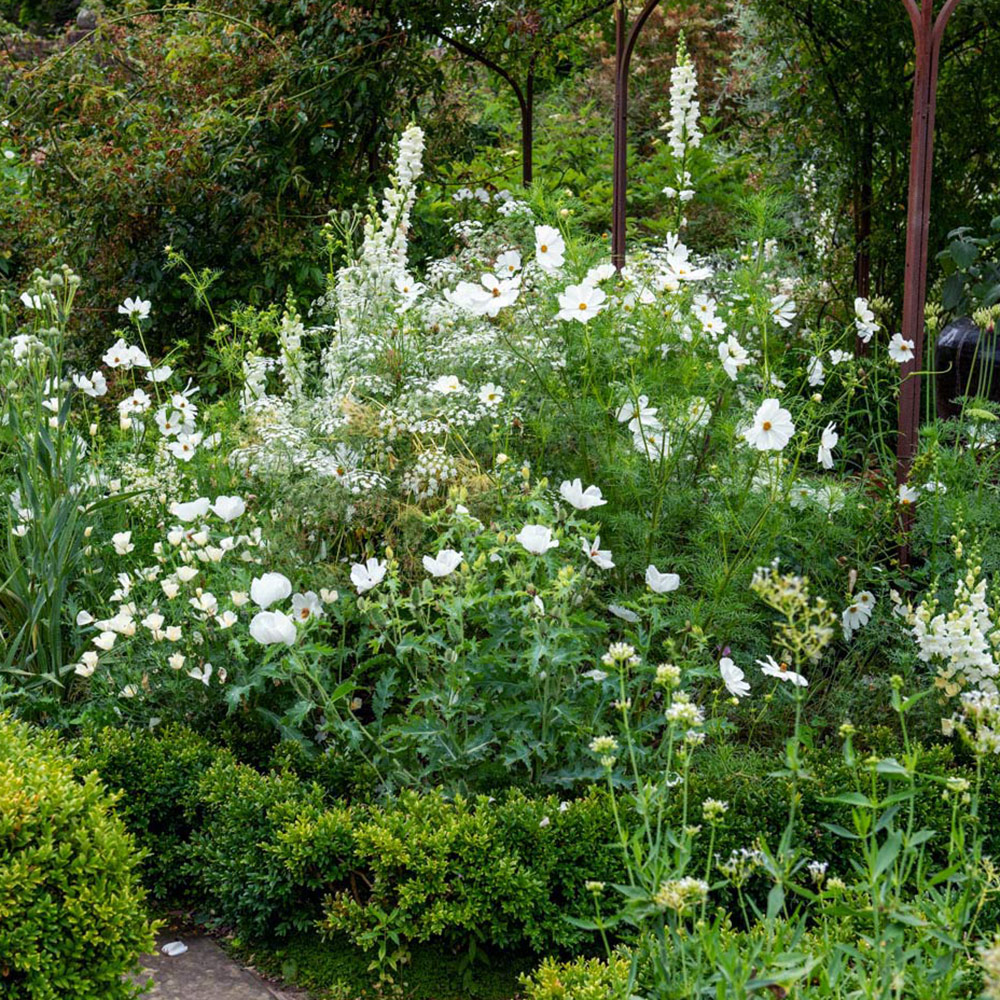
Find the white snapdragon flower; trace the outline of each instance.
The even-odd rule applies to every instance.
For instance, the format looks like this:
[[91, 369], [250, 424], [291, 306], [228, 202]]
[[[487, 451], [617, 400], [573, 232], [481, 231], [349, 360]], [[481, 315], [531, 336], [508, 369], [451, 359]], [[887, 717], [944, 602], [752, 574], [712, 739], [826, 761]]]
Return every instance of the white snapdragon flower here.
[[587, 510], [607, 504], [599, 487], [592, 485], [583, 490], [581, 479], [577, 478], [571, 482], [567, 480], [562, 482], [559, 488], [559, 492], [562, 498], [577, 510]]
[[542, 555], [550, 549], [559, 545], [559, 540], [552, 537], [551, 529], [546, 526], [535, 524], [526, 524], [515, 537], [525, 550], [534, 555]]
[[290, 596], [292, 591], [291, 583], [285, 575], [277, 572], [268, 572], [252, 580], [250, 590], [250, 598], [263, 610], [268, 609], [271, 605], [284, 600]]

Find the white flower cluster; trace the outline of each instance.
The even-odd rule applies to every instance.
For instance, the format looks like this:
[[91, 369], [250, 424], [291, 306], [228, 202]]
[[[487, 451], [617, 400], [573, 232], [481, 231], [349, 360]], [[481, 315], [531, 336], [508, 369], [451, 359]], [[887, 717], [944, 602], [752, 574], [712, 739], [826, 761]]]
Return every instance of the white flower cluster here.
[[966, 688], [993, 693], [997, 692], [996, 679], [1000, 671], [995, 652], [1000, 643], [1000, 631], [996, 619], [996, 613], [987, 600], [987, 581], [977, 566], [970, 565], [965, 575], [956, 581], [950, 612], [939, 611], [937, 599], [927, 596], [908, 616], [911, 633], [917, 644], [919, 660], [938, 665], [937, 685], [951, 696]]

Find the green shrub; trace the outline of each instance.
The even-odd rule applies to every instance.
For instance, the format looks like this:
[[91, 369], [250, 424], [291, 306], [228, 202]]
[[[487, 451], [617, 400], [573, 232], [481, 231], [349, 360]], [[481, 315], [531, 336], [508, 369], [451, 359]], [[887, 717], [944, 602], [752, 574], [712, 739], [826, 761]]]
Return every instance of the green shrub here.
[[214, 761], [229, 754], [211, 745], [205, 738], [182, 726], [168, 726], [154, 733], [109, 727], [84, 737], [75, 748], [82, 771], [96, 770], [108, 787], [123, 792], [116, 809], [140, 847], [146, 851], [140, 870], [144, 884], [154, 898], [164, 902], [191, 902], [191, 882], [187, 870], [190, 839], [199, 821], [197, 816], [199, 781]]
[[570, 962], [559, 962], [550, 958], [545, 959], [536, 971], [530, 975], [521, 977], [520, 981], [524, 989], [524, 1000], [605, 1000], [623, 995], [629, 978], [630, 961], [623, 957], [616, 957], [608, 961], [594, 958], [588, 959], [578, 958]]
[[192, 838], [189, 868], [191, 880], [220, 921], [234, 925], [250, 937], [281, 936], [293, 929], [306, 930], [321, 916], [321, 898], [344, 882], [351, 856], [349, 809], [326, 809], [321, 787], [305, 783], [291, 772], [260, 773], [252, 768], [221, 758], [204, 775], [198, 792], [204, 820]]
[[516, 792], [497, 802], [483, 796], [473, 800], [457, 797], [450, 802], [437, 795], [405, 792], [391, 808], [372, 809], [354, 830], [357, 864], [364, 874], [363, 892], [337, 892], [327, 903], [323, 926], [326, 933], [343, 932], [365, 948], [379, 947], [379, 960], [391, 963], [406, 953], [409, 943], [437, 940], [475, 952], [482, 943], [503, 949], [528, 944], [537, 951], [578, 943], [589, 936], [562, 919], [569, 909], [582, 916], [590, 911], [580, 895], [585, 878], [616, 880], [622, 867], [607, 843], [613, 818], [597, 797], [584, 799], [561, 812], [557, 798], [530, 800]]
[[50, 737], [32, 734], [27, 726], [0, 717], [0, 993], [10, 1000], [111, 1000], [137, 995], [135, 986], [122, 978], [136, 966], [137, 955], [154, 947], [153, 929], [144, 909], [144, 894], [136, 870], [140, 857], [121, 820], [112, 813], [113, 801], [94, 772], [78, 780], [72, 763]]

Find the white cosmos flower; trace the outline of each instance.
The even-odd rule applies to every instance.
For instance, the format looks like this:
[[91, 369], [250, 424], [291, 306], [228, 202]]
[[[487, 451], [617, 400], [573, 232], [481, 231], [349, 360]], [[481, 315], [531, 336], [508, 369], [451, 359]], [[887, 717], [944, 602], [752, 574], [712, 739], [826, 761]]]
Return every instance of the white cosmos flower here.
[[645, 581], [648, 587], [654, 592], [660, 594], [671, 592], [678, 589], [680, 582], [680, 578], [678, 574], [666, 572], [660, 572], [655, 565], [651, 564], [647, 567], [645, 574]]
[[285, 575], [275, 572], [269, 572], [252, 580], [250, 590], [250, 598], [262, 609], [266, 609], [276, 602], [284, 600], [290, 596], [292, 589], [290, 581]]
[[124, 555], [133, 551], [135, 547], [131, 540], [131, 531], [125, 531], [113, 534], [111, 540], [116, 553], [120, 555]]
[[449, 394], [464, 391], [465, 387], [457, 375], [447, 375], [439, 377], [429, 388], [433, 391], [443, 394]]
[[185, 503], [172, 502], [169, 507], [169, 512], [183, 523], [190, 523], [204, 517], [210, 508], [210, 500], [205, 497], [201, 497]]
[[835, 429], [835, 425], [832, 421], [826, 427], [822, 433], [820, 445], [818, 450], [817, 459], [824, 469], [833, 469], [833, 462], [832, 451], [839, 441], [839, 436]]
[[387, 565], [385, 561], [370, 556], [364, 564], [353, 564], [350, 576], [352, 582], [355, 586], [359, 595], [364, 593], [378, 585], [386, 575]]
[[583, 279], [582, 283], [588, 285], [595, 285], [607, 280], [614, 276], [617, 272], [613, 264], [609, 263], [593, 265], [588, 271]]
[[437, 556], [433, 557], [426, 555], [421, 559], [424, 567], [432, 576], [440, 578], [447, 577], [459, 567], [463, 559], [462, 554], [452, 549], [443, 549], [438, 552]]
[[146, 375], [146, 379], [154, 383], [161, 383], [169, 379], [173, 373], [173, 369], [168, 365], [163, 365], [149, 371]]
[[606, 570], [614, 568], [614, 564], [611, 551], [600, 548], [600, 537], [598, 534], [592, 543], [588, 542], [586, 538], [581, 540], [582, 551], [592, 562], [600, 568]]
[[639, 615], [627, 608], [616, 604], [609, 604], [606, 609], [612, 614], [620, 619], [633, 624], [639, 622]]
[[203, 436], [199, 433], [186, 433], [182, 432], [178, 436], [176, 440], [171, 442], [167, 447], [176, 460], [187, 462], [193, 457], [198, 446], [201, 442]]
[[656, 416], [658, 408], [649, 406], [649, 398], [645, 395], [640, 395], [634, 400], [630, 398], [623, 403], [617, 414], [617, 418], [620, 423], [629, 423], [629, 429], [634, 432], [642, 426], [656, 428], [660, 426]]
[[770, 654], [765, 660], [757, 660], [756, 662], [761, 668], [763, 673], [767, 676], [775, 677], [781, 680], [791, 682], [794, 686], [804, 687], [808, 686], [808, 681], [804, 676], [791, 670], [785, 663], [779, 665]]
[[314, 591], [293, 595], [292, 599], [293, 617], [296, 621], [305, 622], [313, 618], [323, 617], [325, 613], [321, 601]]
[[750, 692], [750, 685], [745, 679], [744, 671], [736, 665], [730, 657], [723, 657], [719, 663], [720, 673], [726, 687], [735, 698], [745, 698]]
[[760, 451], [781, 451], [787, 444], [795, 430], [790, 413], [781, 407], [779, 401], [773, 397], [764, 400], [755, 415], [752, 426], [742, 434], [749, 444]]
[[155, 418], [161, 434], [166, 437], [170, 437], [184, 433], [190, 434], [194, 429], [194, 424], [185, 418], [184, 414], [167, 406], [163, 406], [155, 412]]
[[779, 294], [771, 298], [771, 315], [776, 324], [784, 328], [790, 327], [795, 317], [797, 307], [794, 301], [784, 294]]
[[868, 343], [879, 327], [873, 312], [870, 308], [867, 299], [859, 297], [854, 300], [855, 321], [857, 334], [861, 342]]
[[521, 254], [516, 250], [508, 250], [498, 255], [495, 265], [495, 272], [506, 277], [511, 277], [521, 270], [522, 264]]
[[828, 356], [832, 365], [837, 366], [843, 363], [851, 360], [853, 356], [850, 352], [838, 349], [833, 349], [828, 352]]
[[133, 318], [144, 320], [150, 315], [151, 301], [145, 301], [138, 297], [135, 298], [127, 297], [122, 304], [118, 306], [118, 313]]
[[526, 524], [515, 537], [522, 547], [530, 553], [537, 555], [543, 554], [550, 549], [559, 545], [559, 540], [552, 537], [551, 529], [546, 526], [535, 524]]
[[565, 243], [559, 230], [547, 225], [540, 225], [535, 227], [535, 242], [536, 262], [546, 273], [552, 273], [564, 264]]
[[570, 321], [575, 320], [585, 324], [602, 310], [606, 303], [607, 296], [603, 290], [594, 286], [585, 284], [567, 286], [564, 292], [560, 293], [557, 297], [560, 308], [556, 318], [561, 320]]
[[898, 485], [898, 501], [903, 506], [909, 506], [917, 502], [919, 494], [917, 490], [905, 484]]
[[280, 644], [293, 645], [297, 637], [295, 623], [289, 616], [279, 611], [262, 611], [257, 613], [251, 621], [249, 628], [249, 632], [252, 638], [262, 645]]
[[913, 341], [904, 339], [900, 333], [895, 333], [891, 339], [888, 346], [888, 353], [890, 358], [901, 365], [914, 360], [914, 345]]
[[102, 360], [107, 367], [115, 369], [120, 368], [127, 370], [131, 369], [135, 362], [134, 349], [120, 337], [103, 356]]
[[718, 348], [718, 354], [724, 370], [731, 380], [736, 381], [740, 367], [749, 363], [748, 353], [739, 343], [735, 336], [729, 335], [726, 341], [719, 343]]
[[105, 395], [107, 391], [107, 382], [105, 376], [100, 371], [94, 370], [89, 378], [81, 374], [73, 375], [73, 381], [74, 385], [88, 396], [95, 398]]
[[571, 482], [567, 480], [562, 482], [559, 488], [560, 495], [565, 501], [578, 510], [587, 510], [604, 505], [608, 502], [603, 498], [600, 488], [593, 484], [583, 490], [581, 478], [576, 478]]
[[866, 591], [862, 591], [857, 594], [851, 604], [846, 607], [842, 614], [842, 626], [845, 639], [849, 640], [854, 631], [867, 624], [870, 619], [876, 603], [873, 593]]
[[210, 509], [223, 521], [227, 523], [232, 521], [245, 514], [246, 506], [244, 500], [238, 496], [233, 496], [219, 495]]
[[486, 383], [480, 388], [478, 396], [480, 402], [487, 406], [493, 407], [499, 404], [504, 398], [504, 390], [492, 383]]

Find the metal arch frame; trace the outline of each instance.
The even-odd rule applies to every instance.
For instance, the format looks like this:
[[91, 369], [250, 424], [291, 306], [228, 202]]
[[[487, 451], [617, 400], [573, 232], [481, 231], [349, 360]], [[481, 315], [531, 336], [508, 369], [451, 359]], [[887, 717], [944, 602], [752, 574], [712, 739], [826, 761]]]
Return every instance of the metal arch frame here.
[[630, 28], [626, 24], [627, 12], [625, 0], [618, 0], [615, 10], [615, 80], [612, 229], [612, 264], [620, 271], [625, 266], [626, 252], [627, 181], [627, 113], [629, 64], [639, 34], [647, 19], [658, 4], [660, 0], [648, 0]]

